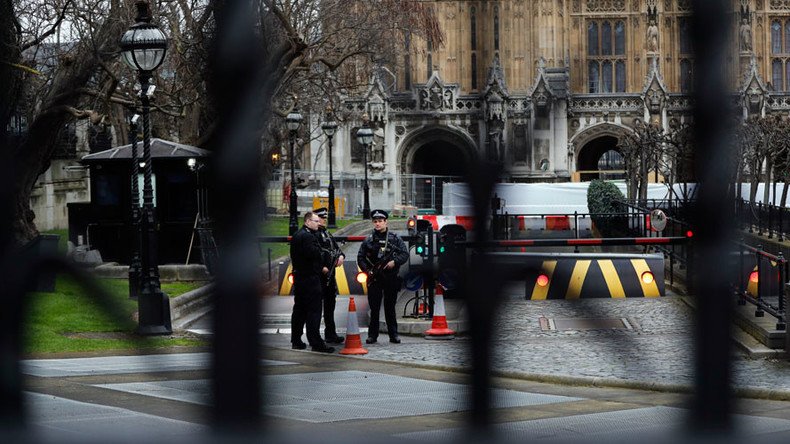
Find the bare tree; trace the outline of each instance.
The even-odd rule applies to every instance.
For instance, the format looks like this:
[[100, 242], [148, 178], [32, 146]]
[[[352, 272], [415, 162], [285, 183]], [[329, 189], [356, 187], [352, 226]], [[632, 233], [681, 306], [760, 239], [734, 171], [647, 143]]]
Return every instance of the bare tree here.
[[[119, 63], [117, 41], [133, 21], [135, 0], [1, 0], [0, 27], [4, 63], [0, 67], [0, 78], [4, 84], [0, 113], [4, 129], [13, 113], [24, 113], [29, 128], [22, 138], [3, 150], [17, 175], [13, 181], [13, 238], [21, 244], [38, 234], [28, 202], [37, 177], [48, 169], [62, 127], [76, 119], [90, 119], [91, 123], [114, 129], [115, 134], [127, 134], [126, 115], [137, 107], [136, 74]], [[277, 119], [292, 107], [296, 95], [303, 110], [323, 110], [326, 103], [333, 103], [340, 121], [344, 118], [338, 99], [344, 94], [360, 91], [375, 67], [397, 63], [397, 49], [405, 30], [442, 42], [442, 38], [431, 5], [405, 0], [354, 1], [342, 0], [256, 0], [258, 49], [237, 48], [264, 58], [250, 63], [269, 63], [274, 68], [260, 85], [259, 100], [274, 103], [273, 113], [264, 114], [261, 128], [281, 125]], [[155, 114], [153, 135], [176, 138], [184, 142], [211, 146], [217, 111], [205, 87], [212, 74], [206, 60], [216, 27], [217, 9], [225, 6], [226, 0], [160, 0], [155, 3], [154, 17], [170, 37], [168, 56], [153, 81], [159, 86], [152, 110]], [[276, 144], [263, 142], [264, 153]]]

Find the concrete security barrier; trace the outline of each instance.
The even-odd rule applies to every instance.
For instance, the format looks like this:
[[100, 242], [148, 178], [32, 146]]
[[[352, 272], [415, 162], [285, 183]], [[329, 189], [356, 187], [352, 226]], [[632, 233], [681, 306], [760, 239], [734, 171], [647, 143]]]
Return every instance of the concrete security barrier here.
[[571, 253], [491, 253], [487, 256], [511, 278], [517, 276], [525, 281], [525, 298], [532, 300], [596, 298], [655, 297], [665, 295], [664, 274], [664, 257], [660, 254]]
[[[335, 282], [336, 280], [339, 295], [360, 295], [367, 294], [367, 285], [356, 282], [356, 275], [360, 270], [357, 265], [356, 261], [345, 260], [342, 267], [335, 268]], [[284, 296], [293, 294], [293, 284], [289, 282], [288, 277], [292, 271], [292, 267], [289, 259], [279, 263], [279, 276], [278, 274], [279, 289], [278, 294]]]

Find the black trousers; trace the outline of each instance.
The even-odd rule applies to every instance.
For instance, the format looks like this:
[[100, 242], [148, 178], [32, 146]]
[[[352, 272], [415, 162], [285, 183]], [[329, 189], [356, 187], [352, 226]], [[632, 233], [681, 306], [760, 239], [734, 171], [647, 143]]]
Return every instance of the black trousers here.
[[316, 275], [308, 275], [310, 276], [295, 277], [294, 288], [294, 304], [291, 321], [292, 335], [291, 344], [297, 344], [302, 342], [301, 337], [305, 324], [308, 342], [311, 347], [321, 347], [326, 345], [320, 335], [320, 324], [322, 308], [322, 302], [323, 296], [321, 286], [321, 279]]
[[337, 337], [336, 326], [334, 316], [336, 305], [337, 288], [334, 281], [329, 285], [327, 285], [328, 277], [324, 276], [321, 279], [323, 298], [323, 315], [325, 327], [324, 332], [324, 338], [329, 339]]
[[398, 290], [400, 289], [400, 282], [396, 274], [391, 276], [385, 276], [370, 283], [368, 287], [368, 300], [370, 308], [370, 320], [368, 333], [368, 337], [373, 338], [377, 338], [379, 334], [379, 322], [381, 305], [383, 300], [385, 316], [389, 336], [392, 338], [398, 335], [397, 322], [395, 308]]

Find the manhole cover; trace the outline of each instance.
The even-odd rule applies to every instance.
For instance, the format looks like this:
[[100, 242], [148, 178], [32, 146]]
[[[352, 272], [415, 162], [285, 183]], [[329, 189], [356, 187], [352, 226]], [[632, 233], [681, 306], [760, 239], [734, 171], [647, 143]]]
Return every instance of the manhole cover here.
[[624, 329], [630, 330], [634, 328], [632, 324], [627, 318], [549, 318], [541, 317], [540, 320], [541, 329], [545, 331], [560, 330], [597, 330]]

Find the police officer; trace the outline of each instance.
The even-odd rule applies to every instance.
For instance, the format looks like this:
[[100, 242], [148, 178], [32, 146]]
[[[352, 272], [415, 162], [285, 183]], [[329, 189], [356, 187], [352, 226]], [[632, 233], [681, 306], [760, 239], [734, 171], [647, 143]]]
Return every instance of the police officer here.
[[345, 339], [341, 336], [337, 336], [334, 316], [336, 303], [337, 288], [335, 278], [335, 267], [342, 267], [345, 256], [335, 240], [327, 230], [326, 226], [328, 214], [328, 210], [325, 206], [313, 210], [314, 214], [320, 217], [321, 221], [316, 232], [322, 251], [324, 265], [330, 271], [322, 276], [321, 280], [323, 295], [323, 313], [325, 327], [324, 332], [324, 338], [327, 343], [341, 344]]
[[292, 238], [290, 246], [290, 254], [293, 268], [294, 288], [294, 304], [291, 321], [292, 335], [292, 349], [305, 349], [306, 345], [301, 339], [303, 327], [306, 323], [307, 337], [308, 341], [313, 351], [329, 353], [333, 352], [335, 348], [326, 346], [320, 335], [320, 322], [322, 307], [323, 292], [321, 287], [322, 283], [322, 276], [329, 272], [328, 268], [324, 266], [321, 249], [316, 234], [321, 219], [312, 212], [307, 212], [304, 217], [304, 226], [296, 232]]
[[361, 270], [369, 274], [368, 287], [368, 298], [370, 309], [370, 323], [366, 343], [371, 344], [376, 343], [379, 332], [379, 317], [381, 304], [383, 298], [385, 315], [390, 342], [395, 343], [401, 343], [398, 333], [395, 309], [395, 305], [400, 285], [400, 280], [397, 274], [400, 266], [407, 262], [409, 256], [406, 246], [400, 237], [388, 231], [387, 224], [388, 215], [386, 211], [377, 209], [370, 214], [375, 230], [361, 244], [357, 259], [357, 263]]

